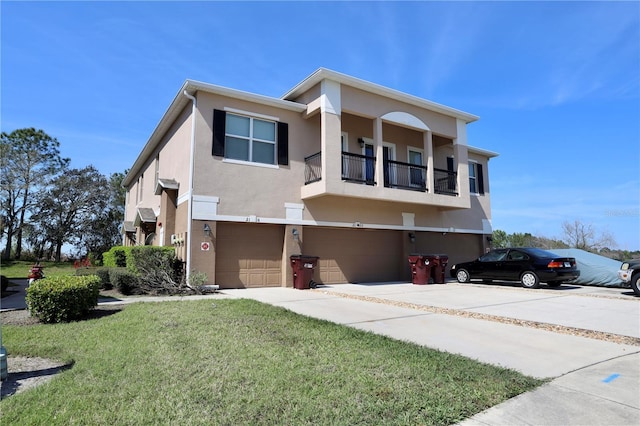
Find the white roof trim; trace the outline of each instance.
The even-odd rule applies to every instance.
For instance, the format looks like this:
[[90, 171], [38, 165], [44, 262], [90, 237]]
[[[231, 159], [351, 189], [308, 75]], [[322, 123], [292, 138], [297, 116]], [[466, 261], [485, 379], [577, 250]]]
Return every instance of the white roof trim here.
[[467, 147], [468, 152], [470, 152], [491, 158], [499, 156], [499, 153], [471, 146]]
[[458, 118], [468, 123], [476, 121], [480, 118], [471, 114], [402, 92], [344, 74], [324, 68], [320, 68], [313, 73], [297, 85], [282, 96], [283, 99], [292, 99], [299, 96], [323, 80], [330, 80], [376, 94], [394, 99], [433, 111]]

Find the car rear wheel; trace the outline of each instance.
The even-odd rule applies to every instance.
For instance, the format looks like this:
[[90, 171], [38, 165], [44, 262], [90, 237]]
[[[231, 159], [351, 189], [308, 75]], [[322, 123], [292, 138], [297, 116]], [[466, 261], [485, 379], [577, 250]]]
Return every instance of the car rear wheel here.
[[551, 281], [553, 282], [548, 282], [547, 285], [554, 288], [561, 286], [562, 282], [560, 281]]
[[539, 279], [537, 275], [533, 272], [531, 271], [525, 271], [521, 276], [521, 280], [520, 280], [523, 287], [528, 288], [534, 289], [539, 287]]
[[636, 273], [632, 276], [631, 283], [631, 287], [636, 295], [636, 296], [640, 296], [640, 273]]
[[463, 269], [461, 269], [457, 271], [456, 276], [458, 282], [463, 283], [467, 283], [470, 281], [470, 277], [469, 273], [465, 270]]

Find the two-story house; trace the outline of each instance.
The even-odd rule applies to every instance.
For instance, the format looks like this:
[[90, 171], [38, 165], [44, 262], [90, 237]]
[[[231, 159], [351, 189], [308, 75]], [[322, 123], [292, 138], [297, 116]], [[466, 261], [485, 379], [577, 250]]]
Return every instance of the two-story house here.
[[313, 279], [325, 283], [410, 281], [410, 268], [407, 258], [410, 253], [446, 253], [451, 263], [470, 259], [486, 251], [492, 233], [487, 162], [498, 154], [468, 145], [467, 125], [479, 119], [474, 115], [321, 67], [279, 99], [189, 80], [182, 86], [123, 181], [127, 196], [123, 233], [125, 244], [173, 245], [189, 271], [206, 272], [209, 282], [225, 288], [264, 286], [292, 286], [290, 255], [302, 253], [321, 257]]

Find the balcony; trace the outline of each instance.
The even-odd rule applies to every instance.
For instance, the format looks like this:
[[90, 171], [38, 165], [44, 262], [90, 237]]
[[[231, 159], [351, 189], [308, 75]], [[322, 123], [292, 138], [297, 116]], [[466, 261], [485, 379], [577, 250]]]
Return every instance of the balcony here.
[[[419, 165], [384, 159], [384, 187], [423, 192], [428, 192], [427, 181], [427, 167]], [[375, 174], [376, 158], [372, 156], [342, 152], [342, 170], [341, 177], [344, 182], [356, 183], [374, 186], [376, 185]], [[451, 196], [457, 196], [457, 172], [438, 169], [434, 169], [434, 178], [433, 193]], [[322, 171], [321, 152], [305, 157], [305, 186], [322, 180]]]

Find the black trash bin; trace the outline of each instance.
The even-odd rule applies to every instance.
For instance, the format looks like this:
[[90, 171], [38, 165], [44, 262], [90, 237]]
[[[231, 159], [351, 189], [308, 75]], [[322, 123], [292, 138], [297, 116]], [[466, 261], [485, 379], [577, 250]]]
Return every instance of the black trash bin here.
[[314, 288], [318, 285], [313, 281], [314, 271], [318, 261], [319, 257], [315, 256], [299, 255], [290, 255], [290, 261], [293, 273], [293, 284], [295, 289], [305, 289]]
[[421, 285], [428, 284], [430, 279], [431, 269], [430, 261], [426, 256], [419, 254], [412, 254], [408, 256], [408, 260], [411, 266], [412, 283], [416, 285]]
[[448, 263], [448, 255], [444, 254], [431, 254], [426, 256], [430, 261], [432, 272], [431, 270], [431, 275], [433, 278], [433, 282], [442, 284], [445, 283], [445, 270]]

